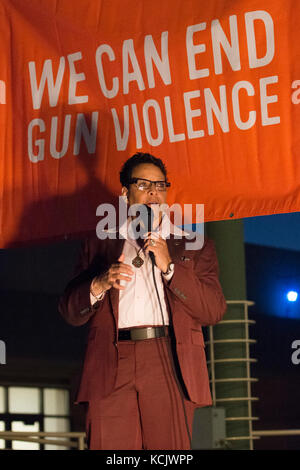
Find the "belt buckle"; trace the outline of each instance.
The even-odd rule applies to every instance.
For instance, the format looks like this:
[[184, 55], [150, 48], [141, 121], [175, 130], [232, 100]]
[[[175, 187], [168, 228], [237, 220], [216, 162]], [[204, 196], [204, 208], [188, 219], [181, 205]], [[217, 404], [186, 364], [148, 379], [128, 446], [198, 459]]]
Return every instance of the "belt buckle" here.
[[131, 338], [131, 340], [136, 341], [148, 339], [152, 339], [157, 337], [166, 336], [166, 334], [163, 327], [147, 327], [145, 328], [138, 328], [131, 330], [130, 334]]
[[130, 331], [131, 340], [135, 341], [147, 339], [155, 336], [152, 335], [148, 333], [148, 331], [154, 329], [150, 327], [148, 328], [135, 328]]

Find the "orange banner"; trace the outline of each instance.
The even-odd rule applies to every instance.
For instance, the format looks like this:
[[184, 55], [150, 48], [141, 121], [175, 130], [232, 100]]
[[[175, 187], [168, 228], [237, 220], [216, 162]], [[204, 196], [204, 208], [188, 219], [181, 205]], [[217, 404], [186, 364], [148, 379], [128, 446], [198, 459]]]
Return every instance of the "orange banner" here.
[[300, 3], [290, 0], [212, 0], [206, 3], [195, 0], [40, 0], [0, 0], [1, 56], [0, 81], [0, 169], [1, 210], [0, 215], [0, 246], [79, 235], [95, 229], [98, 219], [96, 209], [102, 203], [113, 202], [120, 193], [119, 172], [122, 163], [137, 151], [149, 152], [165, 161], [171, 183], [168, 204], [204, 204], [205, 221], [221, 220], [296, 211], [300, 209], [299, 121], [300, 85]]

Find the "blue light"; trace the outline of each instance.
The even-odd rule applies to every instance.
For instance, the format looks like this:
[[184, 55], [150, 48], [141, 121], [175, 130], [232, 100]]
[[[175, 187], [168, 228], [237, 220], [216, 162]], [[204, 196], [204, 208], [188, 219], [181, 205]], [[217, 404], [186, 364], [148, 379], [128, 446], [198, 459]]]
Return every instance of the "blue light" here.
[[295, 291], [290, 291], [287, 293], [287, 297], [288, 301], [293, 302], [295, 302], [296, 301], [298, 297], [298, 293]]

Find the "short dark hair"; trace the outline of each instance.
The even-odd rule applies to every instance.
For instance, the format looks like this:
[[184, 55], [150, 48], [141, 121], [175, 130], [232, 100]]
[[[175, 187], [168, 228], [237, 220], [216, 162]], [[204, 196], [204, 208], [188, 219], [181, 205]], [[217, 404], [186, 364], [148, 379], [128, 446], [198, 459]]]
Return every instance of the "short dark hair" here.
[[148, 153], [144, 153], [138, 152], [129, 158], [123, 165], [120, 172], [120, 181], [122, 186], [129, 187], [129, 182], [132, 176], [132, 172], [135, 167], [141, 164], [152, 164], [156, 166], [161, 170], [165, 177], [166, 182], [167, 180], [167, 171], [165, 165], [161, 159], [157, 158], [152, 155]]

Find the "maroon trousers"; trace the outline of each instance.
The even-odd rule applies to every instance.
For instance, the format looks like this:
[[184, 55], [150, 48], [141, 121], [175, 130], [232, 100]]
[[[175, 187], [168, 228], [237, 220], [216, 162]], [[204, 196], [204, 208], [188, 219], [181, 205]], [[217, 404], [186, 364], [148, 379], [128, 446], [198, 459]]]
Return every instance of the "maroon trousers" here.
[[113, 392], [105, 398], [89, 402], [86, 420], [86, 426], [89, 450], [135, 450], [148, 449], [175, 450], [190, 449], [191, 441], [193, 416], [196, 405], [188, 400], [184, 395], [182, 388], [179, 384], [172, 355], [169, 336], [163, 338], [135, 341], [122, 341], [118, 343], [119, 353], [119, 363], [116, 383]]

